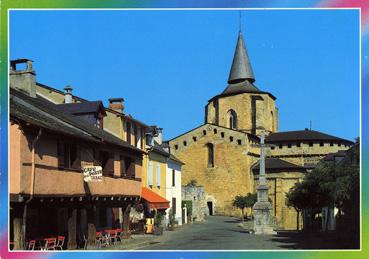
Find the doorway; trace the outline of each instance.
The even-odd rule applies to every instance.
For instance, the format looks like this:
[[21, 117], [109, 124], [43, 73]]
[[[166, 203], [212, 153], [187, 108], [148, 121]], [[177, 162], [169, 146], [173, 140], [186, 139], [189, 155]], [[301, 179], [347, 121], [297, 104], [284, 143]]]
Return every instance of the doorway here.
[[207, 203], [209, 214], [211, 216], [213, 216], [213, 202], [209, 201]]

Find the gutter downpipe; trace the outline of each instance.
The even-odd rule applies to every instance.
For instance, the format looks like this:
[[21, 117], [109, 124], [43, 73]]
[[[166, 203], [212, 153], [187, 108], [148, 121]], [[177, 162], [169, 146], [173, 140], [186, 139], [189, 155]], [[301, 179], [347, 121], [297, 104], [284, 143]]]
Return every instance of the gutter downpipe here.
[[28, 204], [32, 201], [34, 193], [35, 171], [35, 145], [36, 143], [39, 139], [42, 133], [42, 129], [40, 128], [38, 132], [38, 134], [35, 138], [32, 143], [32, 158], [31, 164], [32, 162], [31, 171], [31, 179], [30, 198], [25, 202], [25, 206], [23, 212], [23, 217], [22, 232], [23, 244], [25, 250], [26, 248], [26, 220], [27, 214]]

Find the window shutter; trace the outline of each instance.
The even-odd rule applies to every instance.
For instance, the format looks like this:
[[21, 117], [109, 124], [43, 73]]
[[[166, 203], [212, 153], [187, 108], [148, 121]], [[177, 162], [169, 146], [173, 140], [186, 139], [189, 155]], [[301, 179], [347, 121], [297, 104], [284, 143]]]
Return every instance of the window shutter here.
[[58, 141], [57, 144], [57, 151], [58, 163], [58, 167], [60, 168], [64, 168], [65, 164], [64, 166], [64, 158], [65, 154], [64, 149], [64, 143], [62, 141]]
[[175, 187], [175, 169], [172, 169], [172, 186]]
[[161, 164], [157, 163], [156, 170], [156, 183], [157, 187], [160, 187], [161, 185], [161, 176], [160, 165]]
[[149, 161], [148, 180], [148, 185], [151, 186], [153, 185], [153, 166], [152, 161]]

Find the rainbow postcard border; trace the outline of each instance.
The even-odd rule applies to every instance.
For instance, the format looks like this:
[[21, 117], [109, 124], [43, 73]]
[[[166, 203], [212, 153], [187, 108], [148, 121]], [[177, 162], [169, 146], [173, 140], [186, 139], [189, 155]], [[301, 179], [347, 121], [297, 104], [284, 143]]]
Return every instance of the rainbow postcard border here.
[[1, 136], [0, 163], [0, 195], [1, 199], [0, 206], [0, 258], [80, 258], [81, 252], [46, 253], [42, 252], [8, 252], [8, 176], [7, 172], [8, 150], [8, 34], [8, 9], [48, 9], [55, 8], [64, 9], [77, 8], [81, 9], [96, 8], [189, 8], [360, 8], [361, 12], [361, 109], [362, 175], [362, 228], [361, 251], [264, 251], [256, 252], [252, 251], [246, 252], [188, 252], [184, 251], [164, 252], [142, 252], [146, 254], [135, 252], [89, 252], [88, 257], [93, 258], [119, 258], [123, 257], [138, 258], [145, 256], [152, 258], [197, 258], [201, 257], [214, 258], [240, 258], [247, 257], [264, 258], [272, 253], [274, 258], [326, 258], [330, 257], [339, 258], [369, 258], [369, 192], [369, 177], [368, 173], [369, 165], [369, 138], [368, 134], [369, 126], [368, 116], [369, 86], [369, 63], [368, 59], [369, 49], [369, 0], [363, 0], [261, 0], [181, 0], [143, 0], [139, 1], [125, 0], [91, 0], [87, 1], [81, 0], [1, 0], [1, 17], [0, 24], [1, 32], [0, 94], [0, 108], [1, 122], [0, 132]]

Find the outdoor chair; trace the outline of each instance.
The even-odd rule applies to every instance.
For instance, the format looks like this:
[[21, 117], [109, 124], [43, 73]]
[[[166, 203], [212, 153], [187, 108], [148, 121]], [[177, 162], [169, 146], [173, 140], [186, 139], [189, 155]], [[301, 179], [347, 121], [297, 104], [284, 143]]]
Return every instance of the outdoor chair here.
[[123, 230], [120, 228], [119, 228], [115, 230], [116, 232], [116, 241], [122, 243], [122, 238]]
[[115, 230], [105, 230], [106, 234], [107, 232], [107, 237], [109, 244], [113, 244], [112, 245], [116, 243], [117, 241], [117, 231]]
[[55, 250], [58, 249], [63, 250], [63, 246], [65, 241], [65, 237], [63, 236], [58, 236], [57, 238], [57, 242], [55, 246]]
[[30, 250], [34, 250], [35, 249], [36, 241], [37, 240], [30, 240], [27, 245], [27, 248], [25, 249]]
[[96, 246], [97, 248], [101, 248], [102, 247], [103, 239], [102, 232], [98, 232], [97, 230], [96, 235]]
[[84, 233], [83, 235], [83, 240], [84, 244], [83, 245], [83, 249], [86, 250], [87, 248], [88, 243], [88, 239]]
[[56, 238], [46, 238], [44, 239], [45, 243], [43, 250], [55, 250], [56, 244]]

